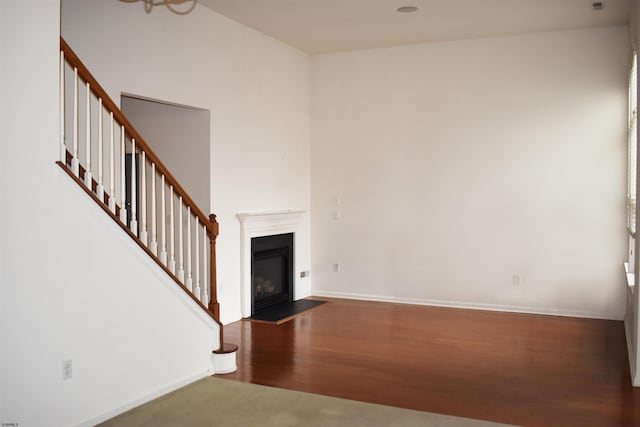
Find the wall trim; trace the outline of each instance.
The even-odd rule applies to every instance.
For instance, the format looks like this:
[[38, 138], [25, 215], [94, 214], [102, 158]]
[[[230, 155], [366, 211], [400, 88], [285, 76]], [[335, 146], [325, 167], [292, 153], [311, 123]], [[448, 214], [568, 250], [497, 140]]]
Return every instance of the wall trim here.
[[228, 315], [223, 323], [224, 327], [225, 326], [235, 322], [243, 319], [242, 311], [234, 309], [231, 314]]
[[143, 404], [190, 384], [203, 378], [214, 374], [214, 369], [209, 367], [205, 372], [190, 376], [177, 382], [159, 388], [152, 392], [106, 412], [101, 415], [82, 422], [76, 425], [78, 427], [91, 427], [103, 422]]
[[585, 318], [623, 321], [621, 317], [606, 315], [600, 313], [557, 309], [491, 304], [439, 300], [388, 296], [337, 292], [318, 290], [313, 290], [311, 295], [322, 297], [329, 297], [370, 301], [419, 305], [466, 309], [507, 312], [529, 314]]

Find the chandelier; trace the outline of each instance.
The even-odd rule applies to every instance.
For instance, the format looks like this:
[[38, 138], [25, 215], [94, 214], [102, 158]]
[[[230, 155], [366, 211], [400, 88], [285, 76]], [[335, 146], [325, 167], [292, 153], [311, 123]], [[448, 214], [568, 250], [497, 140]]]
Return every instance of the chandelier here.
[[[172, 12], [181, 15], [185, 15], [191, 12], [196, 6], [197, 0], [119, 0], [127, 3], [134, 3], [140, 1], [144, 3], [145, 12], [150, 13], [154, 6], [165, 6]], [[184, 6], [178, 6], [176, 9], [176, 5], [186, 5]]]

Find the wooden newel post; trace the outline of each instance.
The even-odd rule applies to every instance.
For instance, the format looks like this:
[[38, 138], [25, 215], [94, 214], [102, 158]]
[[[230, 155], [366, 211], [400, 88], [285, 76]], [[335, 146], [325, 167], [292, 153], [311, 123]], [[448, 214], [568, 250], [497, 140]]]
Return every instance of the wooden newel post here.
[[219, 304], [217, 300], [217, 285], [216, 262], [216, 239], [219, 233], [219, 225], [216, 219], [216, 214], [209, 214], [209, 220], [210, 222], [207, 228], [207, 232], [210, 244], [210, 281], [209, 288], [210, 286], [209, 294], [210, 298], [208, 307], [218, 321], [220, 320], [219, 311]]

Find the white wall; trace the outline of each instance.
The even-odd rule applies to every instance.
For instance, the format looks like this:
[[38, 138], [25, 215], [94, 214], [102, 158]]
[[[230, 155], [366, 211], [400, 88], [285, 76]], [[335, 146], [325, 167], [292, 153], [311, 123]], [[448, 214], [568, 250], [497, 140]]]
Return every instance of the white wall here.
[[[621, 319], [624, 311], [625, 206], [627, 26], [480, 39], [321, 55], [313, 57], [312, 234], [314, 294], [579, 315]], [[332, 272], [333, 263], [340, 263], [340, 273]], [[520, 285], [513, 285], [513, 275], [520, 275]]]
[[[640, 239], [635, 238], [633, 242], [634, 248], [633, 252], [635, 259], [636, 271], [634, 277], [634, 290], [627, 289], [627, 310], [625, 314], [625, 331], [627, 335], [627, 344], [629, 352], [630, 362], [630, 369], [634, 386], [640, 387], [640, 283], [640, 274], [638, 274], [637, 269], [640, 264]], [[629, 51], [637, 50], [640, 45], [640, 31], [638, 31], [638, 26], [640, 22], [640, 7], [637, 0], [633, 0], [631, 4], [630, 35], [630, 43], [632, 47]], [[636, 225], [640, 217], [640, 211], [636, 211]], [[640, 180], [640, 166], [636, 178]], [[640, 191], [640, 185], [636, 185], [636, 191]], [[640, 162], [636, 161], [636, 165], [639, 166]], [[640, 154], [638, 151], [636, 155]]]
[[[201, 6], [185, 17], [176, 15], [159, 6], [147, 15], [142, 4], [95, 0], [62, 0], [62, 35], [117, 103], [121, 92], [207, 109], [211, 112], [211, 211], [217, 214], [221, 229], [218, 241], [218, 279], [222, 321], [229, 322], [240, 318], [240, 241], [238, 212], [310, 208], [310, 176], [309, 57], [301, 52], [238, 24]], [[301, 253], [296, 260], [299, 271], [308, 270], [310, 265], [309, 218], [306, 214], [299, 237]], [[309, 295], [310, 279], [304, 279], [296, 296]]]
[[121, 99], [121, 109], [125, 115], [151, 147], [200, 208], [205, 209], [205, 214], [209, 215], [210, 197], [210, 111], [202, 109], [173, 105], [136, 98], [124, 95]]
[[[210, 370], [210, 352], [217, 344], [217, 327], [166, 276], [82, 191], [55, 163], [58, 152], [58, 113], [59, 3], [48, 0], [35, 0], [27, 2], [3, 2], [0, 8], [0, 37], [2, 41], [2, 104], [0, 113], [3, 151], [1, 172], [2, 236], [0, 243], [0, 343], [0, 423], [16, 423], [22, 427], [91, 424], [140, 400], [205, 375]], [[65, 358], [73, 361], [73, 378], [62, 381], [62, 362]]]

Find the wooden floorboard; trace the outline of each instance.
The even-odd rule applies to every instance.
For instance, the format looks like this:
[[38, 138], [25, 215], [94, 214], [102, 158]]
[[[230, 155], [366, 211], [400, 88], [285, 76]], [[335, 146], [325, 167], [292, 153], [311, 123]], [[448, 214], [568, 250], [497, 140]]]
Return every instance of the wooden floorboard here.
[[238, 372], [220, 377], [242, 381], [375, 403], [525, 426], [560, 426], [629, 427], [640, 426], [640, 389], [631, 386], [623, 322], [613, 321], [481, 311], [347, 300], [329, 299], [330, 303], [281, 325], [237, 321], [225, 327], [226, 341], [238, 344]]

